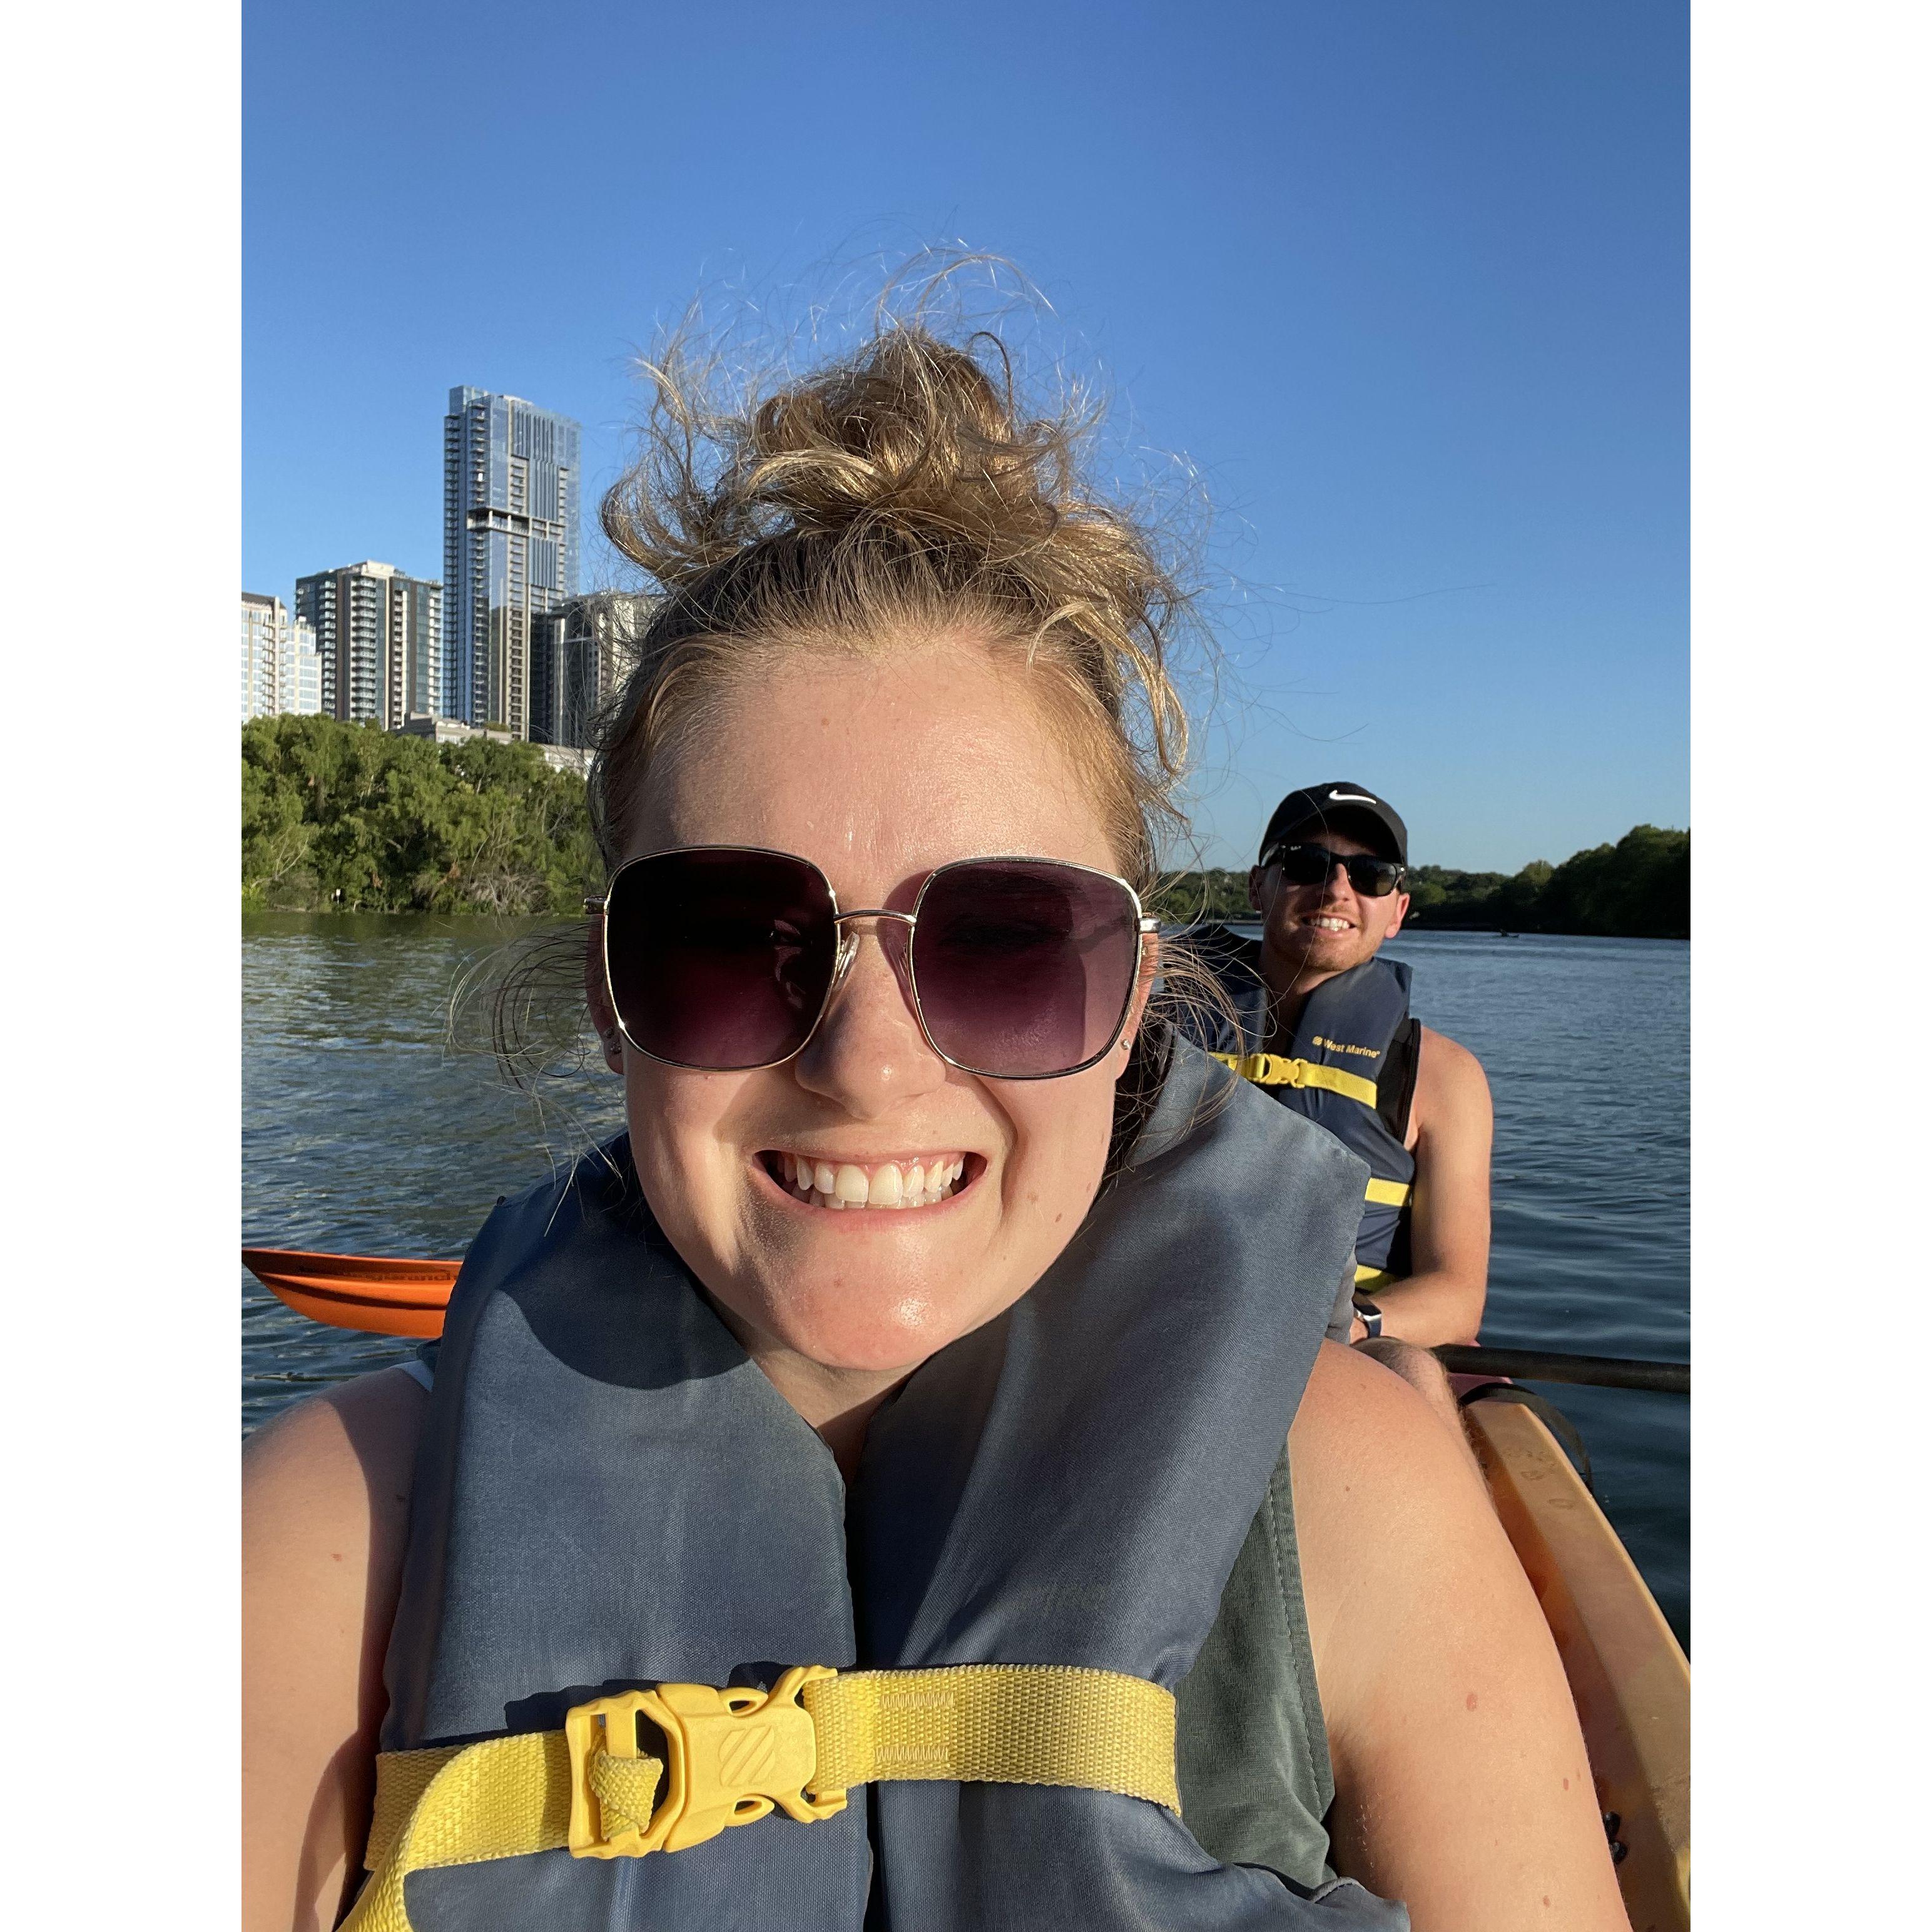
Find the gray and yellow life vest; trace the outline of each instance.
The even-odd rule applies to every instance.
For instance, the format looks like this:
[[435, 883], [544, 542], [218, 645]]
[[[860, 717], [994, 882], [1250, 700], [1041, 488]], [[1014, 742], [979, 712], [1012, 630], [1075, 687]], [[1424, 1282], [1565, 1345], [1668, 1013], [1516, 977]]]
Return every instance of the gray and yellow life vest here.
[[1320, 1817], [1332, 1792], [1300, 1603], [1282, 1446], [1354, 1240], [1362, 1165], [1333, 1140], [1252, 1094], [1184, 1045], [1126, 1172], [1102, 1193], [1062, 1257], [1012, 1310], [924, 1364], [873, 1419], [855, 1483], [737, 1345], [644, 1208], [622, 1141], [565, 1178], [500, 1205], [474, 1243], [452, 1298], [426, 1416], [393, 1636], [369, 1880], [348, 1932], [627, 1932], [686, 1927], [768, 1932], [1017, 1932], [1050, 1926], [1401, 1932], [1406, 1912], [1326, 1872]]
[[1291, 1110], [1316, 1122], [1370, 1163], [1356, 1250], [1357, 1286], [1363, 1294], [1412, 1272], [1409, 1234], [1415, 1159], [1405, 1145], [1419, 1062], [1420, 1026], [1409, 1013], [1411, 969], [1406, 963], [1374, 958], [1320, 985], [1309, 995], [1286, 1052], [1262, 1052], [1268, 1031], [1268, 992], [1260, 976], [1261, 946], [1222, 928], [1194, 936], [1235, 1009], [1239, 1027], [1231, 1030], [1219, 1016], [1196, 1028], [1217, 1057]]

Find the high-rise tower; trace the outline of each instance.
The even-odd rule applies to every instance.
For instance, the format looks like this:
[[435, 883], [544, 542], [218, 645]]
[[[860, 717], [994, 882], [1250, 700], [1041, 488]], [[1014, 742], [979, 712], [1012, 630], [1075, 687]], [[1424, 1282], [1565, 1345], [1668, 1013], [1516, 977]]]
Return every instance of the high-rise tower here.
[[410, 577], [387, 563], [366, 561], [298, 578], [296, 585], [296, 613], [313, 626], [322, 668], [321, 709], [340, 719], [376, 721], [391, 730], [399, 729], [412, 716], [442, 713], [442, 586]]
[[580, 428], [575, 422], [512, 397], [461, 386], [451, 390], [445, 428], [445, 711], [467, 723], [504, 728], [518, 740], [532, 736], [532, 622], [575, 594], [578, 579]]

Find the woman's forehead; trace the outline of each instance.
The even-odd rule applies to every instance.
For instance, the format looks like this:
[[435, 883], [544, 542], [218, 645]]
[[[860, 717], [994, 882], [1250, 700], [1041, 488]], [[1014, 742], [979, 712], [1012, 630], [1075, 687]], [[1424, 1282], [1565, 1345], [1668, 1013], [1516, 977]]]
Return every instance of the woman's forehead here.
[[1027, 685], [1029, 672], [998, 666], [981, 650], [937, 645], [872, 660], [805, 652], [766, 660], [701, 718], [688, 721], [656, 765], [628, 843], [632, 853], [686, 844], [747, 844], [795, 852], [820, 864], [842, 893], [878, 893], [952, 858], [1018, 852], [1118, 869], [1096, 800]]

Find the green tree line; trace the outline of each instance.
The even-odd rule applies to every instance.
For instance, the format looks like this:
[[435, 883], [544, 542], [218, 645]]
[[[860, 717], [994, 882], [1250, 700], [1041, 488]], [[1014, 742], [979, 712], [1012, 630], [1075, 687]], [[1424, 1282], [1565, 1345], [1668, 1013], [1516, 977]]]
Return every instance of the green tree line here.
[[322, 717], [284, 716], [252, 720], [242, 727], [242, 889], [244, 908], [514, 915], [573, 914], [602, 878], [589, 825], [584, 782], [576, 774], [552, 770], [534, 746], [478, 739], [447, 745]]
[[[1405, 883], [1412, 902], [1406, 924], [1429, 929], [1466, 929], [1687, 939], [1690, 935], [1690, 832], [1640, 824], [1616, 842], [1578, 852], [1558, 865], [1534, 860], [1513, 876], [1429, 866], [1412, 867]], [[1215, 869], [1181, 874], [1165, 889], [1155, 908], [1162, 917], [1174, 920], [1250, 920], [1246, 871]]]
[[[322, 717], [286, 716], [253, 720], [242, 728], [242, 883], [244, 906], [269, 909], [569, 915], [602, 881], [580, 777], [551, 769], [534, 746], [478, 739], [445, 746]], [[1642, 825], [1616, 842], [1577, 853], [1557, 866], [1536, 860], [1513, 876], [1424, 865], [1410, 871], [1411, 923], [1426, 927], [1685, 938], [1689, 935], [1690, 833]], [[1213, 869], [1178, 874], [1157, 897], [1154, 909], [1171, 921], [1249, 919], [1246, 871]]]

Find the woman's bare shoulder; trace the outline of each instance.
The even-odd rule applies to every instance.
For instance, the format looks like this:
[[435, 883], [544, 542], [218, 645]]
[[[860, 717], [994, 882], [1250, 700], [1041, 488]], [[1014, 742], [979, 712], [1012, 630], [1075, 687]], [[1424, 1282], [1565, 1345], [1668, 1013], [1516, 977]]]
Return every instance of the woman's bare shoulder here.
[[334, 1924], [360, 1862], [372, 1793], [376, 1738], [384, 1710], [382, 1669], [401, 1573], [414, 1456], [428, 1400], [420, 1383], [399, 1369], [360, 1378], [297, 1403], [259, 1431], [244, 1448], [243, 1479], [244, 1922], [320, 1929]]
[[420, 1382], [399, 1367], [360, 1376], [298, 1402], [259, 1430], [244, 1448], [244, 1505], [269, 1504], [279, 1520], [284, 1509], [299, 1509], [314, 1526], [313, 1510], [332, 1516], [344, 1510], [385, 1519], [399, 1508], [404, 1513], [427, 1397]]
[[1548, 1628], [1474, 1467], [1439, 1419], [1402, 1378], [1359, 1352], [1324, 1342], [1289, 1437], [1304, 1598], [1337, 1789], [1331, 1827], [1338, 1868], [1408, 1905], [1417, 1921], [1455, 1932], [1525, 1932], [1556, 1923], [1599, 1932], [1625, 1928], [1574, 1706]]

